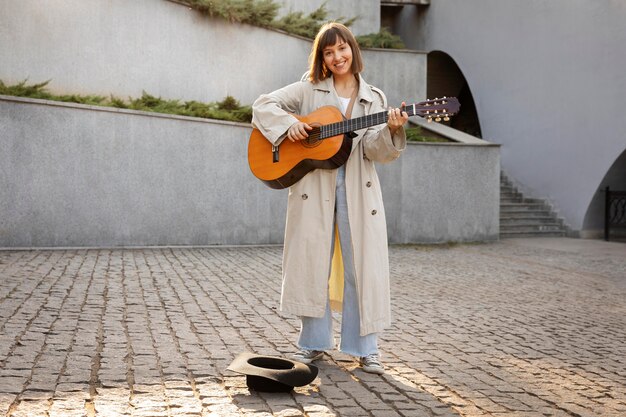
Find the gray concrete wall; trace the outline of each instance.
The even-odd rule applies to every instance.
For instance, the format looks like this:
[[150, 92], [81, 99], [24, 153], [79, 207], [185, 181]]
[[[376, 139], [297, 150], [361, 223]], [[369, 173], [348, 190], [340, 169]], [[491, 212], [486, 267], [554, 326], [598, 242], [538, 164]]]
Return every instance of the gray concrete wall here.
[[382, 183], [390, 241], [394, 243], [425, 243], [468, 242], [498, 240], [499, 234], [499, 179], [500, 159], [498, 146], [454, 143], [409, 143], [407, 149], [398, 161], [377, 167]]
[[192, 121], [127, 111], [84, 106], [70, 106], [53, 103], [46, 105], [0, 99], [0, 148], [8, 151], [0, 153], [0, 247], [63, 246], [184, 245], [269, 243], [282, 242], [284, 211], [282, 200], [286, 194], [271, 190], [254, 179], [247, 166], [247, 139], [251, 130], [247, 125], [223, 122]]
[[363, 35], [378, 32], [380, 29], [380, 0], [310, 0], [275, 0], [282, 5], [279, 15], [283, 15], [293, 11], [301, 11], [308, 14], [320, 7], [324, 3], [326, 3], [326, 9], [329, 13], [329, 17], [333, 18], [347, 20], [356, 17], [358, 18], [350, 27], [355, 35]]
[[[250, 129], [247, 125], [86, 106], [0, 96], [0, 164], [0, 247], [191, 245], [282, 243], [287, 191], [270, 190], [251, 175], [247, 165], [247, 145]], [[391, 164], [379, 166], [385, 199], [390, 241], [395, 243], [492, 240], [498, 237], [498, 188], [499, 154], [497, 146], [454, 144], [410, 144], [401, 159]]]
[[574, 230], [582, 230], [585, 216], [598, 187], [615, 160], [626, 148], [626, 120], [623, 116], [624, 93], [626, 89], [626, 52], [626, 3], [622, 1], [545, 0], [476, 0], [472, 1], [436, 0], [427, 8], [406, 7], [397, 26], [409, 47], [427, 51], [440, 50], [454, 58], [467, 80], [475, 99], [484, 139], [502, 144], [502, 167], [528, 194], [549, 200]]
[[[96, 0], [51, 0], [44, 2], [37, 0], [0, 0], [0, 80], [13, 84], [28, 78], [30, 82], [50, 81], [49, 90], [59, 93], [114, 95], [123, 98], [141, 96], [142, 91], [168, 99], [218, 101], [230, 94], [244, 104], [250, 104], [262, 93], [268, 92], [300, 79], [305, 71], [312, 42], [306, 39], [248, 25], [235, 24], [217, 18], [213, 19], [180, 4], [161, 0], [110, 0], [105, 2]], [[394, 100], [422, 100], [425, 96], [426, 55], [415, 51], [365, 51], [365, 78], [385, 91]], [[328, 5], [347, 6], [349, 2], [333, 2]]]

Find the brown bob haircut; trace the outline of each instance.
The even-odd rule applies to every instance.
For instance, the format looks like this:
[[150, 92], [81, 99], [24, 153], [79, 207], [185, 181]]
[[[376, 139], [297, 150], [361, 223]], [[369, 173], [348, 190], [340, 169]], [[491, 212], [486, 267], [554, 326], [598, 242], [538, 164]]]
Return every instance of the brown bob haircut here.
[[315, 38], [309, 58], [309, 80], [314, 84], [331, 76], [333, 74], [324, 66], [323, 53], [325, 47], [334, 45], [340, 40], [346, 42], [350, 47], [352, 51], [352, 64], [351, 69], [352, 73], [356, 75], [363, 70], [363, 62], [358, 44], [354, 36], [346, 26], [340, 23], [334, 22], [329, 22], [322, 26]]

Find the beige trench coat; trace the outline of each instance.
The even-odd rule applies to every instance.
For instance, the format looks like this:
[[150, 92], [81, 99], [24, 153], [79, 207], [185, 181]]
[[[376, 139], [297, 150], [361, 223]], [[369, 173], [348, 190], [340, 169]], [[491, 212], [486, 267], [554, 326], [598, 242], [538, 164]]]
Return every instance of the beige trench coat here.
[[[353, 141], [352, 152], [346, 164], [346, 191], [360, 314], [360, 335], [381, 331], [391, 323], [387, 234], [385, 216], [379, 180], [373, 162], [389, 162], [399, 157], [406, 144], [404, 129], [399, 129], [392, 139], [388, 126], [384, 124], [357, 131]], [[329, 295], [330, 260], [334, 226], [335, 191], [337, 170], [318, 169], [309, 173], [289, 189], [283, 260], [283, 280], [280, 310], [301, 316], [323, 317]], [[253, 126], [259, 129], [272, 143], [277, 144], [283, 140], [289, 127], [298, 120], [287, 113], [305, 115], [324, 105], [331, 105], [341, 108], [332, 80], [330, 78], [315, 84], [305, 81], [298, 82], [259, 97], [253, 105]], [[352, 118], [387, 110], [386, 96], [380, 90], [367, 84], [361, 76], [359, 90], [352, 112]]]

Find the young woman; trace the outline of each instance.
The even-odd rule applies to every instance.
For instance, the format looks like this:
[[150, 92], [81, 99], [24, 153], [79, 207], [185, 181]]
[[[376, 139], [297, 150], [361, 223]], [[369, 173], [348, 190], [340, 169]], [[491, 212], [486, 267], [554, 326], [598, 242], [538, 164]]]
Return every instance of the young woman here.
[[[399, 157], [407, 144], [403, 127], [409, 116], [398, 108], [388, 109], [388, 123], [356, 131], [350, 155], [346, 163], [338, 169], [318, 169], [311, 171], [289, 189], [283, 260], [282, 311], [293, 313], [301, 318], [301, 329], [298, 341], [299, 351], [292, 358], [308, 364], [322, 357], [325, 351], [334, 348], [331, 309], [342, 311], [340, 351], [359, 358], [364, 371], [379, 374], [385, 373], [379, 358], [377, 334], [390, 324], [390, 303], [387, 235], [382, 196], [374, 162], [389, 162]], [[308, 78], [259, 97], [253, 105], [253, 125], [276, 146], [284, 140], [299, 141], [306, 139], [312, 128], [289, 113], [305, 115], [325, 105], [336, 106], [349, 119], [387, 110], [386, 98], [382, 91], [367, 84], [361, 75], [363, 64], [358, 44], [349, 29], [338, 23], [328, 23], [321, 28], [313, 43]]]

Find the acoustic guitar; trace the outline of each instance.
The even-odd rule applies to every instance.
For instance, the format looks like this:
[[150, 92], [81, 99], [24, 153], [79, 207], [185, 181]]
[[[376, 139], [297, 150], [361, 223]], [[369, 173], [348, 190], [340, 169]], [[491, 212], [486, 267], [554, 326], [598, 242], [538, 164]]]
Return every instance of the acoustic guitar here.
[[[297, 182], [309, 172], [315, 169], [334, 169], [344, 165], [350, 154], [355, 131], [377, 125], [387, 123], [388, 117], [387, 111], [346, 120], [340, 110], [333, 106], [324, 106], [305, 116], [294, 115], [297, 119], [310, 125], [314, 129], [308, 132], [308, 139], [292, 142], [286, 139], [278, 146], [274, 146], [258, 129], [253, 129], [248, 146], [248, 161], [252, 173], [266, 185], [274, 189], [281, 189], [289, 187]], [[458, 112], [460, 105], [457, 99], [443, 97], [405, 106], [402, 110], [410, 116], [421, 116], [430, 121], [449, 120], [450, 116]]]

